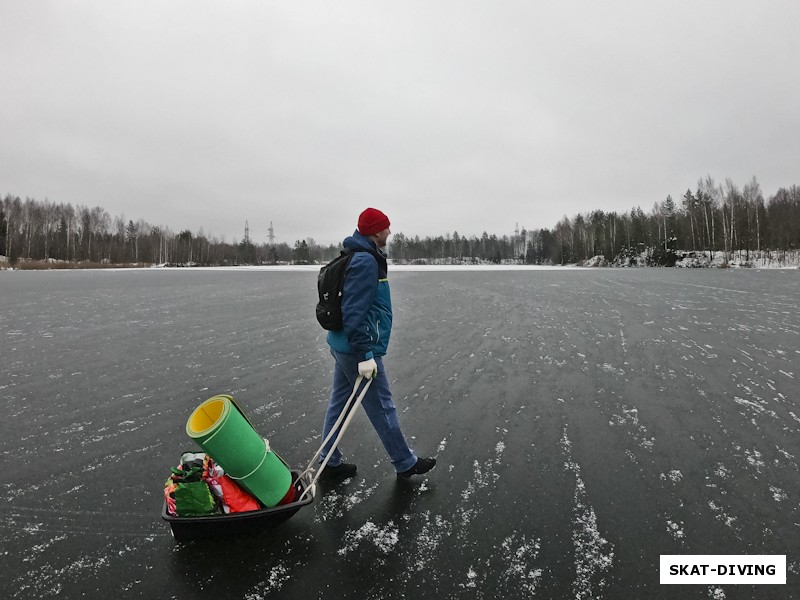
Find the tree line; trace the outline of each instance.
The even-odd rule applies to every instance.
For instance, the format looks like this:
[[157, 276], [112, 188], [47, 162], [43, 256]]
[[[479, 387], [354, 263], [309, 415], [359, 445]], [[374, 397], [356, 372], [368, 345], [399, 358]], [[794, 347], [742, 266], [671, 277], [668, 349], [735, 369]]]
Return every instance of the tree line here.
[[[708, 175], [677, 200], [668, 196], [645, 213], [639, 206], [623, 213], [598, 210], [561, 219], [553, 228], [523, 229], [511, 235], [462, 236], [457, 233], [422, 238], [398, 233], [391, 238], [389, 256], [398, 262], [428, 262], [552, 264], [573, 264], [599, 255], [612, 262], [645, 255], [649, 264], [670, 265], [678, 249], [707, 253], [710, 258], [719, 253], [782, 252], [800, 249], [800, 187], [782, 188], [766, 199], [755, 176], [741, 188], [730, 179], [718, 184]], [[222, 265], [300, 263], [325, 263], [340, 252], [336, 245], [319, 245], [310, 237], [292, 244], [254, 244], [246, 237], [232, 242], [185, 229], [176, 233], [168, 228], [112, 216], [103, 208], [42, 201], [8, 195], [0, 203], [0, 252], [12, 265], [22, 261], [38, 261], [106, 265], [143, 264], [188, 265]]]
[[656, 202], [647, 214], [639, 206], [622, 213], [597, 210], [570, 218], [565, 216], [552, 228], [524, 230], [499, 237], [485, 232], [480, 236], [460, 236], [457, 232], [433, 238], [411, 238], [399, 233], [392, 239], [392, 257], [402, 262], [480, 262], [538, 264], [574, 264], [597, 256], [622, 264], [637, 257], [645, 257], [646, 265], [674, 265], [679, 250], [707, 253], [711, 260], [720, 253], [725, 257], [743, 253], [746, 261], [751, 254], [769, 252], [778, 254], [800, 249], [800, 186], [782, 188], [765, 200], [756, 176], [740, 188], [730, 178], [718, 185], [710, 175], [699, 180], [695, 189], [689, 188], [677, 201], [668, 195], [662, 202]]
[[255, 245], [247, 237], [240, 241], [227, 242], [215, 236], [207, 236], [201, 229], [197, 234], [185, 229], [176, 233], [167, 227], [151, 225], [143, 220], [125, 220], [122, 216], [112, 217], [104, 208], [40, 201], [7, 195], [0, 203], [0, 253], [13, 265], [21, 261], [43, 261], [51, 263], [89, 264], [98, 266], [155, 264], [189, 266], [194, 265], [227, 265], [281, 263], [309, 263], [318, 262], [339, 253], [335, 246], [319, 246], [312, 239], [297, 241], [292, 247], [285, 243]]

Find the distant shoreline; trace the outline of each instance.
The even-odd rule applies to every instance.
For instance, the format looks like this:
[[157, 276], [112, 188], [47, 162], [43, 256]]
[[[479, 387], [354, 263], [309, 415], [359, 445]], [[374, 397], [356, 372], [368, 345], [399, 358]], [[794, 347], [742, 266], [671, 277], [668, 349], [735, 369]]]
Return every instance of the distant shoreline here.
[[[201, 266], [183, 267], [179, 266], [111, 265], [83, 267], [77, 264], [67, 267], [39, 266], [32, 268], [22, 268], [0, 267], [0, 271], [21, 272], [51, 272], [88, 271], [115, 272], [130, 271], [171, 272], [206, 272], [210, 271], [225, 272], [318, 272], [322, 265], [247, 265], [225, 266]], [[531, 265], [493, 264], [483, 265], [453, 264], [447, 265], [423, 264], [396, 264], [389, 267], [392, 272], [498, 272], [505, 271], [509, 272], [542, 271], [586, 271], [612, 269], [616, 270], [663, 269], [719, 269], [715, 266], [702, 266], [696, 267], [678, 266], [672, 267], [607, 265]], [[751, 266], [734, 265], [727, 269], [759, 271], [800, 270], [800, 266], [795, 265]]]
[[[622, 255], [609, 259], [602, 255], [597, 255], [582, 261], [560, 265], [548, 264], [528, 264], [521, 255], [519, 260], [504, 260], [497, 262], [470, 257], [462, 258], [425, 258], [410, 260], [389, 259], [390, 268], [395, 271], [495, 271], [499, 270], [520, 271], [568, 269], [573, 270], [603, 268], [687, 268], [800, 270], [800, 250], [738, 250], [734, 252], [671, 250], [649, 248], [639, 253]], [[107, 260], [99, 261], [67, 261], [50, 258], [45, 260], [20, 259], [12, 263], [6, 256], [0, 255], [0, 270], [30, 271], [45, 270], [210, 270], [317, 271], [326, 263], [322, 262], [282, 262], [267, 264], [201, 264], [196, 262], [180, 263], [113, 263]]]

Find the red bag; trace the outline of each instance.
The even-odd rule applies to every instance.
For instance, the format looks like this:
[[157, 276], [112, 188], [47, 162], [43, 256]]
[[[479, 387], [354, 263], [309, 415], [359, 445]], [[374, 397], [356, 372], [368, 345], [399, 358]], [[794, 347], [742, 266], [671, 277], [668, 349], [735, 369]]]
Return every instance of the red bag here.
[[227, 475], [224, 475], [215, 479], [220, 486], [223, 494], [222, 499], [223, 503], [229, 507], [231, 513], [246, 512], [260, 509], [261, 507], [258, 501], [252, 496], [244, 490]]

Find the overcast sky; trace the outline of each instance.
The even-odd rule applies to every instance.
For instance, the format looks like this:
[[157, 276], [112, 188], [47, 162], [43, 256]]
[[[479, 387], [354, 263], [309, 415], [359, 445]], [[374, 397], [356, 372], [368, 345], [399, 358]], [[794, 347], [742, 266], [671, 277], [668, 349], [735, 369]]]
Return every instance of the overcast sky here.
[[253, 241], [264, 242], [272, 220], [278, 242], [311, 237], [320, 242], [336, 242], [353, 231], [359, 211], [371, 205], [389, 214], [393, 231], [414, 235], [512, 233], [516, 224], [529, 228], [553, 227], [560, 218], [595, 209], [626, 211], [637, 205], [648, 211], [668, 194], [677, 199], [707, 173], [721, 183], [728, 176], [741, 186], [756, 175], [766, 196], [800, 181], [800, 1], [653, 1], [346, 1], [1, 0], [0, 13], [0, 193], [104, 208], [113, 216], [240, 240], [247, 219]]

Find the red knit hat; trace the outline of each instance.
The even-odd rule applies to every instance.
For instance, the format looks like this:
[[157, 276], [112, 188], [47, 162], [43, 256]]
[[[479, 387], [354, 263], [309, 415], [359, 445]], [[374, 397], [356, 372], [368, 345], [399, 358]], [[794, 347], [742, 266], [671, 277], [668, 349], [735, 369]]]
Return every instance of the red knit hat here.
[[363, 235], [368, 236], [373, 235], [390, 227], [390, 222], [387, 216], [379, 210], [374, 208], [367, 208], [359, 215], [358, 222], [358, 231]]

